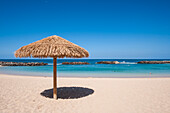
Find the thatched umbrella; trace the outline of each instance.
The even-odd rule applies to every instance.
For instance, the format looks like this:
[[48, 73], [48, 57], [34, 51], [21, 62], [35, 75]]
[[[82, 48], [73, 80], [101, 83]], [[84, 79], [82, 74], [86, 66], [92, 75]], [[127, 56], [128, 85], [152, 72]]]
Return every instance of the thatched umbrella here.
[[57, 57], [60, 58], [68, 57], [73, 58], [77, 58], [88, 57], [89, 55], [88, 51], [87, 51], [84, 49], [75, 44], [72, 43], [58, 36], [54, 35], [35, 42], [28, 45], [22, 47], [15, 52], [15, 56], [18, 57], [25, 57], [42, 58], [53, 57], [53, 98], [57, 99], [57, 79], [56, 74], [57, 76], [56, 69], [57, 68], [56, 65]]

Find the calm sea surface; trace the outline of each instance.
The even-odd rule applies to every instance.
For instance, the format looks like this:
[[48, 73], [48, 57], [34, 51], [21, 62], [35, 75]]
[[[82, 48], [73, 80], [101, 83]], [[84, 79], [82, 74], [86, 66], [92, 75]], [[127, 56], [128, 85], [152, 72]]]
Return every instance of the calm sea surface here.
[[[170, 64], [136, 64], [136, 62], [146, 60], [150, 61], [155, 60], [159, 61], [170, 60], [170, 59], [58, 59], [57, 64], [58, 76], [63, 76], [68, 77], [66, 76], [73, 77], [170, 77]], [[46, 66], [1, 66], [0, 69], [0, 73], [7, 74], [27, 75], [32, 76], [52, 76], [53, 68], [53, 60], [51, 59], [0, 59], [0, 61], [13, 62], [42, 62], [50, 64]], [[60, 63], [65, 62], [79, 62], [77, 61], [84, 62], [88, 62], [91, 64], [89, 65], [63, 65]], [[122, 63], [120, 64], [97, 64], [95, 63], [100, 61], [118, 61]]]

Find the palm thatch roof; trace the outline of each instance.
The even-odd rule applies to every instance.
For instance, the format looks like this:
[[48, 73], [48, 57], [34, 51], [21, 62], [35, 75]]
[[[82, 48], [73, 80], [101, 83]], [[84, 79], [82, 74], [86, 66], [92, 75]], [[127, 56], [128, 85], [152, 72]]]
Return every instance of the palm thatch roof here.
[[15, 52], [15, 56], [18, 57], [29, 57], [40, 58], [55, 57], [62, 58], [67, 57], [80, 58], [84, 57], [88, 57], [89, 55], [88, 51], [79, 46], [68, 41], [58, 36], [54, 35], [49, 37], [48, 37], [38, 41], [32, 43], [28, 45], [22, 47]]

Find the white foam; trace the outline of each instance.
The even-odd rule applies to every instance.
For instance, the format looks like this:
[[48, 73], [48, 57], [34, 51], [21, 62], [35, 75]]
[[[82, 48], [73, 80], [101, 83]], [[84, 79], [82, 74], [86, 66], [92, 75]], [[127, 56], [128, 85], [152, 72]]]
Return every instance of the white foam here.
[[[48, 63], [48, 65], [53, 65], [53, 63]], [[62, 65], [62, 63], [57, 63], [57, 65]]]
[[62, 63], [58, 63], [57, 65], [62, 65]]
[[128, 62], [122, 61], [124, 62], [120, 62], [120, 64], [138, 64], [135, 62]]

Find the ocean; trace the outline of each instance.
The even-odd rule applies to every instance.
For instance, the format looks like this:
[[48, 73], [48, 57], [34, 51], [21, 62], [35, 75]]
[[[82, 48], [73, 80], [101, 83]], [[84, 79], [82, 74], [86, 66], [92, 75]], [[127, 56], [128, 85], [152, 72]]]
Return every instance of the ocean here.
[[[170, 64], [137, 64], [138, 61], [161, 61], [170, 60], [170, 59], [58, 59], [57, 62], [57, 73], [59, 77], [110, 77], [125, 78], [136, 77], [134, 78], [141, 77], [170, 77]], [[18, 75], [37, 76], [52, 76], [53, 74], [53, 60], [51, 59], [0, 59], [0, 61], [13, 62], [41, 62], [48, 63], [48, 65], [46, 66], [1, 66], [0, 69], [0, 73], [3, 74], [13, 74]], [[80, 62], [88, 62], [91, 64], [87, 65], [62, 65], [62, 62]], [[97, 64], [95, 63], [100, 61], [117, 61], [121, 63], [119, 64]]]

